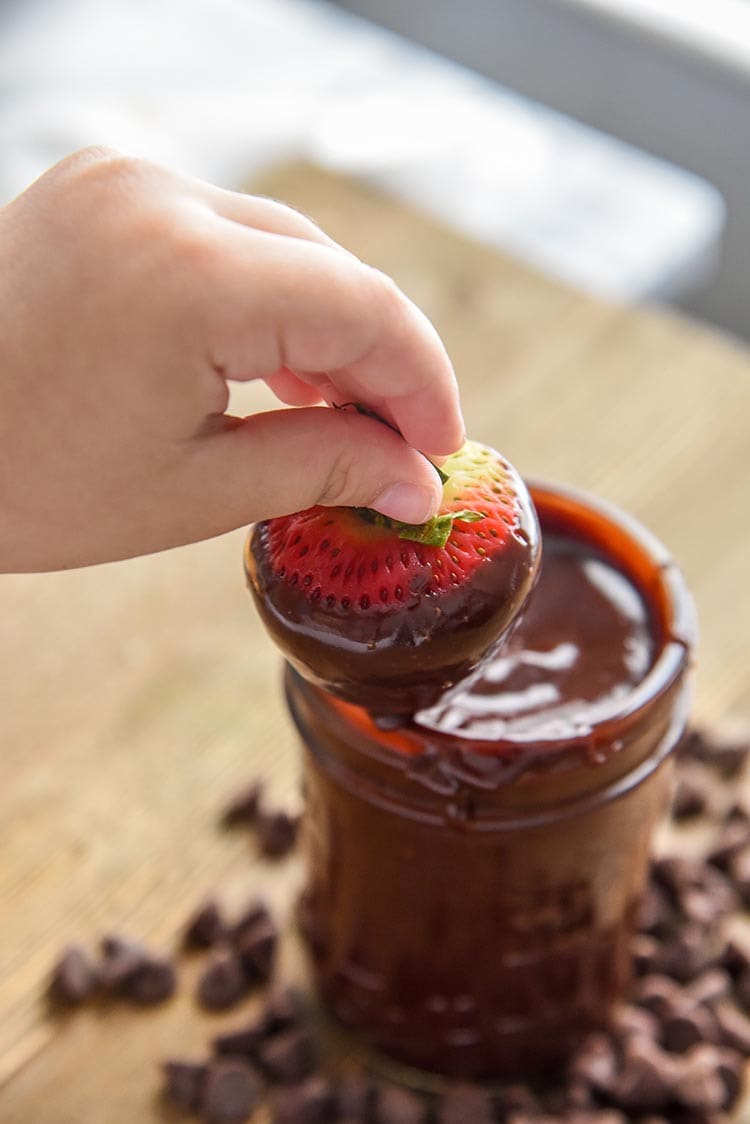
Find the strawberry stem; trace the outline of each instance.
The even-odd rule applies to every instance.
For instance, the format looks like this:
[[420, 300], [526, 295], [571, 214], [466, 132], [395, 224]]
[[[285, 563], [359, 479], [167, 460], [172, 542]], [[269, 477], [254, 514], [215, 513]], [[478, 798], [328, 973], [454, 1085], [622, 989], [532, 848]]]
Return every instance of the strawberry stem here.
[[[356, 508], [357, 513], [366, 521], [393, 529], [401, 539], [442, 547], [446, 544], [451, 533], [454, 521], [475, 522], [485, 517], [482, 513], [466, 510], [438, 515], [423, 524], [410, 524], [391, 519], [371, 509], [363, 508]], [[353, 409], [357, 412], [380, 422], [397, 432], [397, 427], [372, 410], [356, 402], [332, 403], [335, 409]], [[433, 465], [443, 485], [451, 478], [438, 465]]]
[[368, 522], [391, 529], [402, 539], [432, 546], [444, 547], [450, 536], [454, 521], [467, 522], [477, 522], [485, 517], [482, 513], [469, 510], [445, 513], [435, 516], [423, 524], [410, 524], [395, 520], [369, 508], [356, 508], [355, 510], [359, 516]]

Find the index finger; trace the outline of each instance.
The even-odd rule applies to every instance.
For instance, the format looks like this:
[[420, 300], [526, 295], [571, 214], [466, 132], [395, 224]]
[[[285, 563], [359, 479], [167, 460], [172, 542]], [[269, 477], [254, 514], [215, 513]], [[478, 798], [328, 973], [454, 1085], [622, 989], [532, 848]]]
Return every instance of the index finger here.
[[450, 360], [434, 327], [390, 278], [353, 257], [321, 243], [236, 226], [216, 233], [221, 250], [209, 316], [213, 361], [231, 379], [267, 378], [284, 366], [321, 391], [325, 398], [364, 405], [396, 425], [408, 443], [429, 456], [446, 456], [460, 447], [465, 437], [457, 384]]

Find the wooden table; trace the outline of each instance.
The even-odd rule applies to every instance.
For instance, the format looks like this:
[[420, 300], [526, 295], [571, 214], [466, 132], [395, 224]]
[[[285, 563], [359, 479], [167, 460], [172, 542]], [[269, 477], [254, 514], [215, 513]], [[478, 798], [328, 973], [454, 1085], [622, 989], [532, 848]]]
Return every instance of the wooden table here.
[[[62, 1022], [50, 1020], [40, 997], [54, 953], [68, 940], [94, 941], [106, 929], [123, 929], [158, 946], [172, 943], [189, 909], [217, 883], [231, 905], [261, 888], [284, 913], [299, 876], [296, 866], [261, 864], [247, 838], [218, 833], [215, 821], [225, 798], [260, 770], [278, 801], [297, 800], [297, 751], [279, 691], [279, 660], [259, 625], [244, 588], [240, 533], [148, 558], [71, 573], [0, 577], [1, 665], [0, 902], [4, 918], [0, 956], [0, 1117], [4, 1124], [127, 1124], [166, 1118], [154, 1101], [157, 1058], [201, 1052], [208, 1034], [238, 1019], [198, 1017], [190, 994], [196, 966], [186, 966], [179, 998], [145, 1015], [122, 1007], [85, 1010]], [[738, 344], [671, 314], [613, 307], [581, 295], [372, 192], [306, 167], [288, 167], [266, 177], [259, 190], [297, 204], [358, 254], [392, 274], [435, 321], [457, 366], [470, 433], [499, 446], [523, 472], [581, 485], [624, 506], [651, 526], [683, 565], [697, 599], [703, 633], [695, 710], [699, 719], [745, 725], [750, 718], [750, 353]], [[232, 408], [246, 411], [271, 402], [261, 387], [243, 387]]]

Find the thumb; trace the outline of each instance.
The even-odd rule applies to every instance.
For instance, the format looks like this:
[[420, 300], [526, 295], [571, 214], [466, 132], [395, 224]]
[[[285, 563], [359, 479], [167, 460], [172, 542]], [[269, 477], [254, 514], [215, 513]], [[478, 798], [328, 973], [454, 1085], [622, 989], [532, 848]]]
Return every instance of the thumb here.
[[419, 523], [431, 517], [438, 509], [443, 489], [434, 466], [396, 432], [377, 420], [352, 412], [323, 407], [270, 411], [251, 416], [205, 439], [200, 452], [196, 482], [191, 486], [191, 503], [200, 504], [204, 518], [207, 511], [222, 525], [206, 534], [214, 534], [258, 520], [288, 514], [317, 504], [372, 507], [384, 514], [406, 522]]

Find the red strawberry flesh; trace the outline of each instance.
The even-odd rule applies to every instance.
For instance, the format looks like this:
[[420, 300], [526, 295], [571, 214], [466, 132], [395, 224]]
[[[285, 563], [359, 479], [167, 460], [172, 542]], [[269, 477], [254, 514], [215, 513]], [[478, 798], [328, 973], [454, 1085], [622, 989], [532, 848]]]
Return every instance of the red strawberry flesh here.
[[406, 714], [433, 704], [444, 691], [469, 674], [498, 644], [518, 614], [534, 582], [540, 556], [540, 537], [535, 513], [527, 489], [513, 468], [496, 452], [472, 441], [443, 465], [448, 476], [438, 520], [424, 528], [408, 528], [359, 509], [318, 507], [255, 525], [246, 556], [250, 585], [265, 625], [290, 662], [306, 678], [321, 685], [339, 697], [378, 714]]

